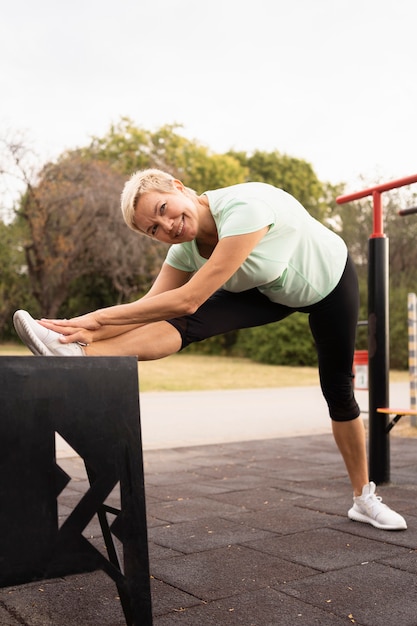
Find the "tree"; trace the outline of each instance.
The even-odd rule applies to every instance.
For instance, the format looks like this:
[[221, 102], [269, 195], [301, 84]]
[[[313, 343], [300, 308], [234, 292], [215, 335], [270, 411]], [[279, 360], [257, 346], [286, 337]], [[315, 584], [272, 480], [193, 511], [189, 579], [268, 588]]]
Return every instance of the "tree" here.
[[238, 160], [247, 171], [246, 180], [263, 182], [268, 183], [283, 189], [297, 198], [310, 213], [318, 219], [323, 220], [329, 214], [329, 208], [326, 202], [326, 187], [318, 179], [311, 165], [306, 161], [282, 154], [277, 151], [271, 152], [256, 151], [250, 155], [243, 152], [230, 151], [228, 155]]
[[0, 276], [0, 333], [6, 328], [11, 328], [11, 319], [14, 312], [17, 308], [33, 307], [34, 303], [30, 296], [30, 291], [27, 274], [25, 271], [25, 260], [23, 247], [21, 246], [22, 236], [20, 225], [16, 223], [6, 224], [0, 220], [0, 265], [1, 269]]
[[0, 213], [0, 218], [7, 222], [12, 221], [14, 215], [13, 210], [13, 203], [18, 200], [28, 184], [32, 183], [36, 178], [36, 173], [39, 168], [39, 159], [29, 144], [29, 142], [23, 133], [13, 132], [9, 131], [0, 136], [0, 196], [1, 200]]
[[10, 336], [15, 337], [11, 320], [13, 313], [17, 308], [28, 307], [36, 313], [36, 304], [31, 295], [30, 285], [28, 280], [23, 242], [25, 234], [25, 227], [14, 219], [13, 203], [17, 201], [30, 180], [34, 180], [38, 160], [27, 139], [22, 133], [8, 131], [0, 137], [0, 191], [1, 197], [0, 218], [0, 332], [3, 338]]
[[394, 190], [384, 195], [385, 230], [390, 241], [390, 272], [394, 286], [409, 282], [411, 286], [414, 282], [414, 289], [417, 289], [417, 248], [416, 244], [417, 234], [417, 215], [411, 215], [403, 217], [398, 215], [398, 211], [402, 208], [406, 208], [417, 204], [417, 191], [412, 187]]
[[248, 170], [231, 155], [214, 154], [204, 145], [186, 138], [178, 132], [179, 125], [165, 125], [153, 132], [138, 128], [129, 118], [123, 117], [117, 125], [112, 125], [105, 137], [94, 137], [90, 145], [82, 150], [83, 157], [104, 160], [124, 175], [130, 175], [137, 170], [154, 167], [168, 172], [199, 193], [212, 188], [230, 185], [244, 181]]
[[124, 183], [124, 177], [102, 161], [86, 160], [77, 151], [65, 154], [57, 163], [48, 163], [40, 172], [38, 185], [29, 185], [17, 215], [27, 223], [28, 237], [24, 245], [28, 272], [33, 293], [44, 316], [55, 317], [62, 304], [71, 292], [71, 285], [81, 277], [97, 273], [108, 277], [119, 296], [120, 301], [148, 286], [154, 275], [156, 258], [160, 253], [149, 239], [137, 236], [127, 228], [122, 219], [120, 208], [120, 193]]

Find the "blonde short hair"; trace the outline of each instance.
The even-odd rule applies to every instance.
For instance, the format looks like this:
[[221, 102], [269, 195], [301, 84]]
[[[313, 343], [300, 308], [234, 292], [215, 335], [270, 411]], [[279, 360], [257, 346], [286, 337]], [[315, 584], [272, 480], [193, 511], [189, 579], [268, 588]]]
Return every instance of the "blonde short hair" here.
[[172, 192], [174, 188], [173, 182], [175, 178], [171, 175], [158, 169], [151, 168], [139, 171], [133, 174], [129, 180], [125, 184], [121, 197], [121, 208], [124, 220], [131, 230], [142, 232], [135, 223], [135, 212], [139, 198], [143, 194], [150, 191], [158, 191], [166, 193]]

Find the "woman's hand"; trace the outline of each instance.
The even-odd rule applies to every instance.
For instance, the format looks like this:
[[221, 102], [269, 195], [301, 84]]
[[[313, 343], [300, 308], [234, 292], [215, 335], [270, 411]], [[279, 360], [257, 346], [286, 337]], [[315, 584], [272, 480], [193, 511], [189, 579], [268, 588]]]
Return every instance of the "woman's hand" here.
[[69, 320], [60, 320], [42, 319], [38, 322], [43, 326], [62, 335], [60, 339], [61, 343], [68, 343], [77, 342], [86, 344], [93, 343], [95, 333], [101, 328], [101, 324], [94, 312], [85, 315], [73, 318]]

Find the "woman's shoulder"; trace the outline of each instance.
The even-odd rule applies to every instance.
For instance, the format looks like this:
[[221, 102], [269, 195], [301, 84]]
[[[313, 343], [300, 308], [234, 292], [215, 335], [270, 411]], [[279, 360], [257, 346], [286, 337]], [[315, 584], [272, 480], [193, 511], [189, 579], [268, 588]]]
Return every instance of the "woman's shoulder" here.
[[269, 184], [261, 182], [245, 182], [230, 186], [204, 192], [208, 199], [211, 211], [214, 212], [238, 204], [261, 202], [265, 201], [271, 203], [275, 203], [281, 199], [286, 195], [284, 191]]
[[204, 193], [209, 197], [217, 198], [226, 197], [251, 197], [265, 193], [269, 193], [282, 192], [282, 190], [267, 183], [254, 181], [249, 181], [225, 187], [209, 190]]

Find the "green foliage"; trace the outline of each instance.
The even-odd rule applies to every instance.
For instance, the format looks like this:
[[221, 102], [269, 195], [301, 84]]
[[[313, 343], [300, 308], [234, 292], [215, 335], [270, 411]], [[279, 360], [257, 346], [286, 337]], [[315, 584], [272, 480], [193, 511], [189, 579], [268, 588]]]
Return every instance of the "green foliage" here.
[[408, 369], [408, 321], [407, 300], [408, 292], [417, 292], [417, 283], [415, 283], [413, 288], [409, 288], [405, 285], [399, 286], [391, 285], [390, 290], [389, 324], [390, 338], [390, 365], [391, 369], [404, 370]]
[[321, 220], [327, 215], [329, 208], [325, 202], [326, 188], [318, 179], [311, 165], [307, 162], [275, 151], [270, 153], [260, 151], [256, 151], [250, 155], [240, 152], [229, 152], [229, 155], [237, 159], [247, 170], [247, 180], [269, 183], [286, 191], [296, 197], [313, 216]]
[[129, 175], [138, 170], [148, 168], [157, 168], [167, 171], [182, 181], [185, 185], [194, 189], [199, 193], [209, 189], [233, 184], [244, 181], [247, 172], [245, 167], [236, 159], [229, 155], [214, 154], [205, 146], [194, 140], [188, 139], [178, 132], [180, 125], [166, 125], [153, 132], [136, 127], [130, 118], [123, 117], [117, 125], [112, 125], [106, 135], [101, 138], [93, 138], [92, 143], [81, 151], [85, 158], [100, 159], [106, 161], [124, 175]]
[[117, 301], [118, 295], [112, 286], [111, 280], [106, 276], [95, 273], [89, 275], [80, 277], [72, 282], [69, 286], [67, 297], [59, 308], [57, 315], [58, 318], [65, 317], [69, 318], [87, 313], [92, 310], [108, 306], [112, 306]]
[[186, 352], [209, 355], [237, 356], [251, 359], [257, 362], [274, 365], [317, 366], [317, 359], [315, 347], [308, 323], [308, 316], [301, 313], [296, 313], [279, 322], [257, 327], [232, 332], [190, 345]]
[[234, 347], [241, 331], [233, 331], [221, 335], [215, 336], [200, 342], [192, 344], [186, 348], [187, 352], [192, 353], [208, 355], [229, 356], [234, 353]]
[[36, 315], [38, 310], [31, 293], [25, 262], [25, 258], [23, 246], [26, 234], [24, 224], [17, 222], [7, 225], [0, 221], [0, 338], [3, 340], [16, 337], [11, 320], [14, 311], [18, 308], [31, 308]]
[[312, 366], [318, 365], [314, 341], [310, 331], [307, 314], [295, 313], [280, 322], [239, 331], [239, 335], [233, 350], [234, 354], [250, 358], [255, 361], [270, 364], [279, 365]]
[[136, 126], [129, 118], [123, 117], [118, 124], [112, 124], [107, 134], [103, 137], [93, 137], [90, 145], [81, 149], [81, 156], [85, 159], [100, 159], [106, 161], [120, 173], [125, 175], [132, 173], [137, 170], [146, 168], [151, 166], [150, 156], [152, 149], [151, 133]]

